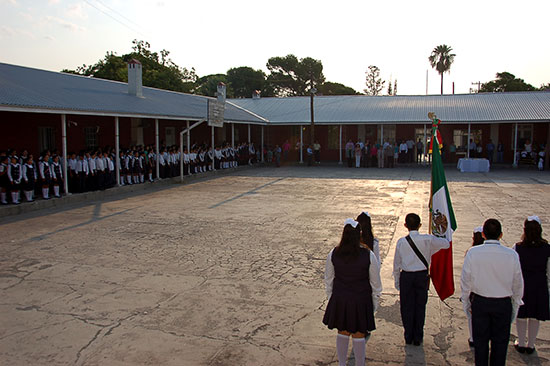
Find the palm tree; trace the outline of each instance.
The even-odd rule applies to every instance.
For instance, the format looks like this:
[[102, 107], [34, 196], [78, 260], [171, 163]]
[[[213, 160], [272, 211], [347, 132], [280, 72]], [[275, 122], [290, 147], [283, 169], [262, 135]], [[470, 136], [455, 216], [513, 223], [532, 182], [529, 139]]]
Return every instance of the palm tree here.
[[452, 48], [444, 44], [438, 46], [434, 49], [429, 57], [429, 61], [431, 66], [436, 69], [441, 76], [441, 94], [443, 94], [443, 73], [450, 72], [451, 65], [454, 61], [455, 54], [451, 54]]

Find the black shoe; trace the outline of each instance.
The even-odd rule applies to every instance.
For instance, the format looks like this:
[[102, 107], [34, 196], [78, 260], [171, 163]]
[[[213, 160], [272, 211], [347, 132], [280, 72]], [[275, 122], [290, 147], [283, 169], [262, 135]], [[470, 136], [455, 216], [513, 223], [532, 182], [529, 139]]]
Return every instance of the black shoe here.
[[474, 342], [470, 340], [468, 340], [469, 347], [473, 348], [474, 346]]
[[525, 347], [524, 351], [526, 352], [524, 353], [530, 354], [534, 353], [535, 349], [535, 347], [531, 348], [529, 347]]
[[413, 345], [418, 346], [420, 346], [422, 343], [422, 341], [415, 340], [414, 342], [413, 340]]
[[520, 346], [516, 343], [514, 344], [514, 348], [515, 348], [517, 352], [522, 353], [522, 354], [526, 352], [526, 347], [522, 347]]

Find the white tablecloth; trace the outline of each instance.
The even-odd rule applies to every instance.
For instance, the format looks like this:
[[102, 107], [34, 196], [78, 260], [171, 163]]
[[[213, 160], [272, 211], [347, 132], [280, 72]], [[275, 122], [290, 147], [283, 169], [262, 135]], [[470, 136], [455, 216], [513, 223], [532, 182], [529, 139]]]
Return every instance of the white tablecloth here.
[[458, 160], [457, 168], [462, 172], [489, 172], [490, 166], [488, 159], [470, 159], [462, 158]]

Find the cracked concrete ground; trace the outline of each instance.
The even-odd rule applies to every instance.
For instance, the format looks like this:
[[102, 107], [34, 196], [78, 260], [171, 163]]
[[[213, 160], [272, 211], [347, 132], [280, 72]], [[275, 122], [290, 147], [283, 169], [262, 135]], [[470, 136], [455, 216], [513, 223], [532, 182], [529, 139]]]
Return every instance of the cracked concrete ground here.
[[[367, 209], [372, 214], [375, 233], [380, 240], [384, 289], [381, 307], [376, 315], [377, 329], [367, 342], [367, 363], [373, 365], [472, 365], [474, 356], [467, 344], [467, 322], [456, 294], [443, 305], [431, 290], [427, 313], [425, 343], [422, 347], [404, 346], [396, 291], [391, 276], [395, 240], [404, 234], [404, 214], [415, 210], [426, 221], [430, 185], [428, 168], [353, 169], [331, 166], [311, 167], [261, 168], [228, 174], [185, 185], [176, 185], [129, 195], [16, 216], [1, 220], [0, 273], [0, 365], [336, 365], [335, 334], [320, 323], [326, 303], [323, 280], [324, 264], [327, 253], [338, 242], [344, 219]], [[458, 288], [463, 256], [470, 244], [472, 229], [491, 216], [504, 223], [504, 244], [511, 247], [521, 236], [523, 218], [534, 213], [541, 217], [544, 229], [550, 229], [550, 174], [533, 171], [502, 170], [486, 174], [460, 173], [448, 168], [447, 174], [459, 228], [454, 237], [455, 284]], [[550, 327], [543, 322], [534, 356], [518, 355], [510, 345], [508, 359], [510, 365], [541, 365], [550, 363]]]

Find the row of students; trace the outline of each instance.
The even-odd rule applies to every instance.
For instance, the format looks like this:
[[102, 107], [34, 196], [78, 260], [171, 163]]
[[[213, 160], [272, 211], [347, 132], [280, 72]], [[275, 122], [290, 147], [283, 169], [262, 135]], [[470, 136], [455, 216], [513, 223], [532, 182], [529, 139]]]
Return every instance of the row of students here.
[[64, 182], [63, 171], [58, 155], [49, 156], [49, 152], [45, 152], [39, 159], [38, 164], [35, 163], [33, 156], [27, 154], [23, 157], [16, 156], [16, 151], [12, 151], [8, 153], [0, 153], [0, 200], [1, 204], [8, 204], [8, 196], [11, 196], [11, 203], [16, 204], [21, 203], [21, 190], [25, 197], [26, 201], [30, 202], [34, 201], [35, 193], [41, 189], [43, 198], [48, 200], [52, 188], [55, 197], [61, 197]]

